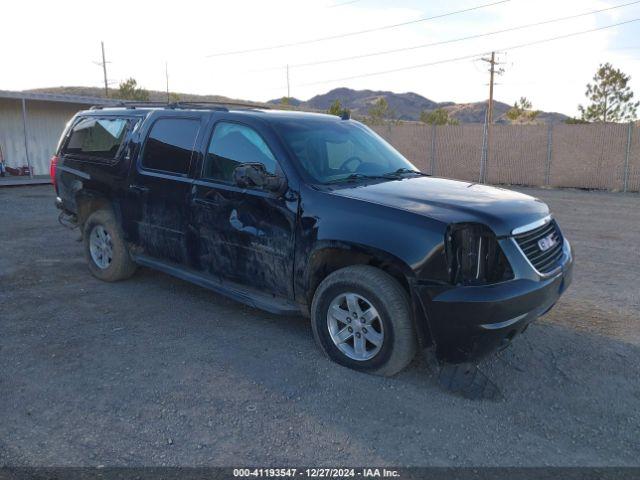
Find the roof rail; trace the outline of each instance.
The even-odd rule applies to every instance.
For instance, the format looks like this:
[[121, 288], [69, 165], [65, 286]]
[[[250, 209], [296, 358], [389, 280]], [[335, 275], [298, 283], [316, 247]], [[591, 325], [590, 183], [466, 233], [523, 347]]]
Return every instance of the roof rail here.
[[166, 102], [139, 101], [123, 101], [111, 104], [105, 105], [95, 105], [91, 107], [91, 110], [98, 110], [106, 108], [125, 108], [148, 107], [167, 107], [170, 105]]
[[186, 109], [212, 109], [228, 111], [228, 107], [240, 107], [262, 109], [269, 109], [269, 106], [250, 103], [236, 102], [208, 101], [186, 101], [168, 102], [146, 101], [124, 101], [110, 105], [95, 105], [90, 108], [92, 110], [100, 110], [106, 108], [125, 108], [129, 109], [142, 108], [153, 108]]
[[270, 109], [269, 105], [264, 105], [255, 103], [245, 102], [238, 102], [232, 101], [228, 102], [220, 101], [179, 101], [175, 103], [179, 108], [183, 105], [188, 107], [201, 105], [205, 106], [210, 105], [215, 105], [237, 107], [242, 107], [262, 109]]

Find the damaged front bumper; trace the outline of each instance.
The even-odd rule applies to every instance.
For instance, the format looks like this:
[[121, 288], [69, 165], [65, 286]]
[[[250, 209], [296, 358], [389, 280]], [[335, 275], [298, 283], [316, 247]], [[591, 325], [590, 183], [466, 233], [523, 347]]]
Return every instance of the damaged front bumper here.
[[458, 363], [475, 361], [505, 346], [519, 333], [525, 330], [532, 321], [549, 311], [572, 282], [573, 259], [570, 247], [567, 242], [567, 250], [562, 262], [560, 271], [551, 277], [520, 277], [497, 284], [478, 286], [443, 286], [416, 283], [413, 287], [415, 292], [414, 298], [421, 303], [421, 310], [426, 313], [427, 325], [439, 359], [451, 363]]

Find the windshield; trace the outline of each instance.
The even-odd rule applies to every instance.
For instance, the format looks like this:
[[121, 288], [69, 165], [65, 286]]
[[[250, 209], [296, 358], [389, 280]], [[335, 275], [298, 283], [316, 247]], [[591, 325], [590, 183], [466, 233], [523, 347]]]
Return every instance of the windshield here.
[[334, 121], [320, 120], [300, 122], [291, 121], [278, 123], [274, 125], [297, 159], [302, 168], [314, 183], [334, 183], [361, 178], [392, 178], [390, 175], [415, 171], [415, 167], [390, 145], [366, 126], [352, 121]]

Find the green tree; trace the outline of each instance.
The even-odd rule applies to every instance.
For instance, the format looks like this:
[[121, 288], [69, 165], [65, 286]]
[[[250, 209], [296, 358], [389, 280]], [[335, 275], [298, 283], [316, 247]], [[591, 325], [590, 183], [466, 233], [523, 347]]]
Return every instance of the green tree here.
[[341, 117], [344, 115], [350, 115], [350, 110], [346, 108], [343, 107], [341, 103], [337, 98], [331, 105], [327, 112], [328, 113], [332, 115], [336, 115]]
[[629, 85], [630, 77], [608, 63], [600, 65], [593, 79], [593, 83], [588, 83], [585, 94], [590, 102], [586, 107], [579, 105], [579, 109], [583, 120], [597, 122], [624, 122], [633, 121], [636, 117], [636, 113], [640, 102], [633, 102], [633, 93]]
[[291, 104], [290, 98], [285, 96], [283, 96], [280, 101], [280, 105], [285, 106], [290, 106]]
[[441, 108], [437, 108], [439, 109], [429, 111], [425, 110], [421, 112], [420, 117], [420, 121], [427, 124], [436, 125], [459, 125], [459, 120], [449, 117], [449, 112]]
[[138, 86], [137, 81], [131, 77], [124, 81], [119, 84], [119, 88], [115, 95], [117, 98], [125, 100], [148, 101], [149, 99], [149, 92], [146, 90]]
[[169, 103], [175, 103], [180, 102], [181, 98], [180, 97], [177, 93], [171, 92], [169, 95]]
[[386, 119], [391, 119], [393, 116], [393, 114], [389, 107], [387, 100], [383, 97], [381, 97], [369, 108], [368, 113], [367, 123], [374, 125], [380, 125], [384, 124]]
[[532, 104], [526, 97], [522, 97], [517, 101], [515, 102], [513, 107], [506, 113], [507, 118], [513, 123], [525, 124], [530, 123], [535, 123], [536, 118], [540, 112], [532, 109]]

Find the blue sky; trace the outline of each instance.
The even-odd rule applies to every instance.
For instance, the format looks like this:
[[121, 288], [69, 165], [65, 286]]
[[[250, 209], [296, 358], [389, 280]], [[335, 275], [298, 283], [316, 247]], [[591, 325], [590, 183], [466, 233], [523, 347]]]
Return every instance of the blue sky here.
[[[630, 0], [512, 0], [475, 11], [368, 34], [288, 48], [221, 57], [206, 57], [213, 53], [288, 43], [398, 23], [489, 3], [493, 0], [409, 1], [362, 0], [336, 7], [345, 0], [210, 1], [152, 2], [110, 1], [108, 10], [91, 8], [83, 1], [38, 2], [25, 0], [3, 5], [3, 27], [0, 31], [2, 73], [0, 89], [21, 89], [65, 85], [102, 85], [102, 70], [92, 62], [99, 60], [100, 39], [106, 43], [110, 80], [114, 83], [133, 75], [146, 88], [162, 90], [165, 86], [165, 60], [169, 65], [171, 91], [217, 94], [246, 99], [265, 100], [287, 95], [286, 64], [293, 65], [449, 40], [624, 4]], [[471, 40], [393, 54], [317, 66], [290, 68], [290, 95], [304, 99], [340, 86], [400, 92], [412, 91], [437, 101], [472, 102], [486, 99], [488, 93], [486, 64], [479, 60], [482, 52], [640, 18], [640, 3], [622, 8], [538, 27]], [[584, 89], [599, 64], [608, 61], [632, 76], [632, 88], [640, 97], [640, 21], [611, 29], [498, 54], [505, 72], [497, 80], [495, 98], [512, 104], [519, 96], [527, 96], [536, 108], [576, 115], [578, 103], [584, 102]], [[332, 80], [473, 55], [471, 59], [385, 74], [339, 81]]]

